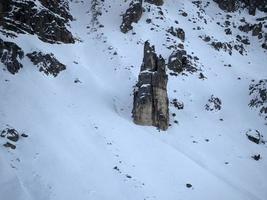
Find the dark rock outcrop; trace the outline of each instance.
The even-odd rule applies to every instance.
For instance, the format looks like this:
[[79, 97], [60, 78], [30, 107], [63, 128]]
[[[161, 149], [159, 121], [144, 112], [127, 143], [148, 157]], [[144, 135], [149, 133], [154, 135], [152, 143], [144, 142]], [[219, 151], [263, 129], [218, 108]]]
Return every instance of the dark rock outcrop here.
[[249, 93], [251, 97], [249, 104], [250, 107], [254, 108], [259, 109], [259, 114], [265, 118], [267, 121], [267, 79], [263, 79], [258, 82], [259, 83], [254, 83], [250, 84], [249, 89]]
[[15, 129], [8, 126], [8, 128], [3, 129], [0, 134], [0, 137], [4, 139], [5, 141], [6, 142], [2, 145], [7, 148], [16, 149], [16, 142], [18, 142], [20, 138], [19, 136], [19, 132]]
[[142, 4], [142, 0], [133, 0], [130, 4], [128, 9], [127, 9], [125, 14], [123, 15], [123, 19], [122, 23], [120, 27], [121, 32], [126, 33], [131, 30], [133, 29], [132, 24], [133, 23], [137, 23], [140, 19], [142, 15], [143, 11]]
[[147, 2], [151, 4], [153, 4], [157, 6], [159, 6], [163, 5], [164, 1], [162, 0], [145, 0], [145, 2]]
[[233, 12], [237, 10], [238, 9], [238, 5], [237, 1], [233, 0], [214, 0], [222, 10], [229, 12]]
[[255, 15], [256, 11], [256, 9], [259, 9], [260, 11], [267, 12], [267, 0], [214, 0], [222, 10], [229, 12], [233, 12], [240, 8], [247, 8], [250, 15]]
[[185, 39], [185, 33], [183, 29], [181, 28], [177, 28], [171, 27], [166, 31], [168, 32], [172, 35], [179, 38], [180, 40], [184, 41]]
[[46, 75], [50, 75], [50, 74], [56, 77], [61, 71], [66, 69], [66, 66], [58, 61], [54, 56], [53, 54], [44, 54], [41, 52], [35, 52], [37, 51], [33, 52], [25, 55], [33, 62], [34, 66], [35, 65], [38, 67], [40, 72], [44, 72]]
[[13, 144], [9, 142], [6, 142], [3, 146], [7, 148], [10, 148], [14, 150], [15, 148], [16, 150], [16, 145]]
[[226, 52], [230, 55], [232, 55], [234, 49], [235, 50], [240, 54], [243, 55], [246, 55], [247, 52], [244, 46], [244, 44], [250, 44], [248, 39], [246, 38], [242, 38], [241, 36], [237, 35], [237, 40], [235, 41], [223, 42], [219, 41], [213, 37], [208, 36], [204, 35], [203, 36], [199, 36], [203, 41], [208, 42], [208, 44], [212, 46], [215, 50], [219, 51], [222, 50]]
[[22, 68], [23, 67], [21, 63], [18, 61], [24, 57], [24, 53], [21, 48], [17, 45], [15, 43], [11, 42], [3, 41], [0, 37], [0, 60], [6, 67], [8, 71], [12, 74], [14, 74], [18, 72], [20, 68]]
[[19, 139], [19, 133], [17, 132], [18, 131], [12, 128], [7, 128], [3, 130], [2, 131], [0, 135], [1, 137], [5, 137], [10, 140], [14, 142], [17, 142]]
[[265, 144], [265, 140], [264, 142], [263, 137], [258, 130], [253, 130], [249, 129], [246, 133], [246, 135], [249, 141], [250, 139], [250, 141], [255, 143], [258, 144]]
[[221, 110], [222, 105], [222, 101], [217, 97], [216, 97], [213, 95], [211, 95], [210, 99], [209, 99], [207, 104], [205, 105], [205, 109], [208, 111], [217, 111]]
[[255, 15], [256, 11], [256, 9], [260, 9], [259, 10], [267, 13], [267, 0], [242, 0], [241, 3], [242, 1], [247, 9], [248, 7], [249, 14], [254, 15]]
[[197, 68], [193, 66], [193, 65], [190, 60], [190, 58], [185, 50], [181, 50], [177, 49], [179, 50], [174, 50], [172, 54], [170, 56], [168, 62], [168, 68], [171, 70], [175, 73], [179, 74], [183, 72], [188, 72], [192, 73], [197, 71]]
[[[27, 0], [22, 1], [10, 0], [0, 1], [0, 26], [1, 32], [8, 36], [16, 36], [16, 34], [36, 34], [40, 40], [50, 43], [74, 43], [74, 39], [71, 33], [67, 29], [67, 23], [73, 18], [69, 13], [68, 2], [64, 0], [39, 0], [39, 2]], [[37, 4], [41, 4], [41, 6], [37, 6]]]
[[167, 84], [168, 78], [166, 74], [165, 63], [164, 59], [160, 56], [158, 57], [155, 52], [154, 46], [150, 46], [150, 42], [145, 42], [144, 49], [144, 56], [143, 61], [138, 79], [134, 92], [134, 96], [133, 109], [132, 111], [134, 123], [141, 125], [150, 125], [155, 126], [162, 130], [166, 130], [169, 125], [169, 107], [168, 109], [169, 102], [167, 94]]
[[261, 159], [261, 155], [259, 154], [255, 155], [253, 155], [252, 158], [257, 161]]
[[264, 37], [263, 36], [266, 34], [262, 28], [263, 28], [263, 26], [262, 22], [256, 23], [257, 24], [252, 24], [245, 22], [245, 24], [244, 25], [240, 25], [238, 28], [240, 31], [248, 33], [251, 32], [252, 37], [253, 36], [257, 36], [259, 40], [260, 39]]
[[183, 102], [179, 102], [177, 99], [173, 99], [171, 102], [171, 103], [176, 109], [180, 110], [184, 108], [184, 103]]

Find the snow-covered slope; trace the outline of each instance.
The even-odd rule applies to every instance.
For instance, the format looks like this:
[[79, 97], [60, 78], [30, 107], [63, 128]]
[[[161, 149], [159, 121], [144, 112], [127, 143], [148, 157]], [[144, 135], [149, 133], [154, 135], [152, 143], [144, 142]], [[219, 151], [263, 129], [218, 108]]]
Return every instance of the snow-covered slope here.
[[[147, 3], [142, 4], [145, 10], [139, 22], [133, 25], [133, 30], [125, 34], [120, 31], [121, 17], [129, 5], [129, 1], [121, 0], [101, 2], [98, 6], [94, 7], [95, 11], [101, 11], [103, 15], [96, 15], [91, 9], [91, 1], [70, 0], [70, 12], [75, 19], [70, 24], [69, 29], [78, 40], [73, 44], [51, 44], [43, 42], [35, 36], [26, 34], [13, 38], [0, 37], [17, 44], [27, 53], [38, 51], [54, 54], [59, 61], [66, 65], [66, 69], [56, 77], [46, 75], [38, 70], [26, 56], [22, 61], [23, 67], [15, 76], [5, 71], [0, 72], [0, 130], [10, 126], [29, 137], [20, 137], [15, 150], [4, 147], [5, 139], [0, 137], [0, 199], [7, 200], [108, 200], [112, 199], [121, 200], [173, 200], [180, 199], [263, 200], [267, 199], [267, 144], [256, 144], [247, 139], [246, 133], [250, 129], [259, 131], [265, 140], [267, 128], [263, 117], [259, 116], [257, 109], [250, 108], [249, 86], [253, 80], [258, 81], [267, 77], [267, 56], [258, 39], [250, 34], [240, 32], [237, 27], [232, 29], [233, 35], [226, 35], [222, 26], [228, 13], [223, 11], [213, 2], [204, 7], [207, 1], [203, 1], [200, 7], [188, 0], [167, 0], [161, 7], [163, 15], [158, 14], [160, 8]], [[143, 45], [146, 40], [155, 45], [156, 52], [164, 57], [167, 61], [173, 50], [166, 47], [183, 42], [165, 31], [172, 26], [182, 28], [185, 32], [184, 47], [188, 54], [200, 58], [195, 61], [198, 72], [175, 76], [169, 75], [168, 92], [170, 102], [176, 99], [184, 104], [184, 109], [180, 110], [170, 103], [171, 125], [167, 131], [158, 131], [155, 127], [136, 126], [132, 121], [131, 114], [133, 98], [132, 92], [138, 76], [143, 57]], [[243, 55], [232, 49], [232, 55], [222, 50], [218, 51], [199, 37], [204, 35], [213, 36], [216, 40], [224, 42], [236, 41], [236, 34], [242, 34], [248, 37], [251, 44], [245, 45], [246, 53]], [[258, 11], [256, 16], [249, 15], [245, 9], [231, 14], [229, 21], [239, 26], [243, 17], [250, 23], [256, 22], [256, 18], [264, 17], [264, 13]], [[212, 94], [223, 102], [219, 111], [209, 111], [204, 108]], [[261, 159], [257, 161], [250, 156], [261, 154]], [[199, 79], [199, 73], [203, 73], [206, 79]], [[145, 22], [149, 18], [153, 23]], [[164, 20], [157, 19], [160, 15]], [[5, 67], [0, 63], [1, 69]], [[98, 16], [94, 21], [93, 16]]]

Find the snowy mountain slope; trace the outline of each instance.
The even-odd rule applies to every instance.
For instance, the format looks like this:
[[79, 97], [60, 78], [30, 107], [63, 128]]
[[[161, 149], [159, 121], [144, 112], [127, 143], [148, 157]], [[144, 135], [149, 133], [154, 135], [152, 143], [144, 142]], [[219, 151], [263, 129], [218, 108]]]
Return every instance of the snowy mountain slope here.
[[[16, 38], [4, 38], [17, 44], [27, 53], [37, 50], [47, 53], [53, 53], [59, 61], [65, 64], [67, 69], [61, 72], [56, 78], [40, 73], [26, 56], [22, 61], [23, 67], [17, 74], [12, 75], [6, 71], [0, 72], [0, 121], [1, 129], [5, 129], [7, 124], [30, 136], [26, 138], [21, 137], [16, 144], [17, 148], [13, 150], [1, 146], [6, 142], [5, 138], [0, 138], [1, 145], [0, 170], [1, 199], [45, 200], [78, 199], [144, 199], [148, 200], [157, 199], [234, 199], [263, 200], [267, 198], [267, 180], [266, 144], [255, 144], [247, 139], [246, 132], [250, 129], [258, 129], [266, 140], [266, 127], [264, 119], [258, 115], [258, 111], [249, 107], [249, 86], [253, 78], [256, 82], [267, 77], [267, 56], [259, 40], [248, 33], [242, 33], [236, 27], [231, 35], [226, 35], [223, 28], [216, 23], [223, 23], [227, 14], [213, 2], [204, 8], [205, 12], [188, 0], [179, 1], [171, 0], [165, 2], [161, 7], [163, 14], [163, 20], [157, 19], [159, 8], [147, 3], [142, 4], [145, 10], [139, 22], [133, 25], [134, 29], [126, 34], [120, 33], [121, 16], [128, 7], [129, 1], [103, 1], [99, 6], [103, 15], [97, 16], [98, 24], [92, 20], [91, 1], [70, 1], [70, 12], [75, 19], [70, 24], [70, 32], [81, 41], [74, 44], [48, 44], [29, 34], [20, 35]], [[189, 55], [198, 56], [197, 66], [199, 70], [192, 74], [173, 76], [169, 75], [168, 92], [170, 102], [175, 98], [184, 103], [184, 109], [178, 110], [170, 103], [170, 114], [175, 113], [170, 119], [171, 125], [167, 131], [159, 131], [155, 128], [135, 125], [131, 120], [132, 98], [132, 91], [137, 79], [143, 56], [143, 44], [147, 40], [154, 44], [157, 52], [167, 60], [173, 50], [165, 47], [181, 41], [165, 31], [171, 26], [183, 28], [185, 32], [185, 49]], [[198, 36], [209, 35], [220, 41], [227, 42], [235, 40], [235, 34], [242, 34], [250, 38], [251, 45], [244, 46], [248, 55], [240, 55], [235, 49], [231, 55], [222, 50], [217, 51]], [[234, 16], [229, 21], [236, 23], [243, 17], [250, 23], [256, 22], [256, 18], [264, 17], [264, 13], [258, 12], [256, 16], [249, 16], [246, 10], [230, 14]], [[222, 108], [218, 111], [208, 111], [204, 108], [212, 94], [222, 100]], [[250, 157], [259, 153], [263, 159], [256, 161]], [[197, 16], [198, 11], [207, 20], [207, 24]], [[207, 78], [203, 80], [198, 78], [201, 71]], [[189, 16], [184, 17], [181, 10], [185, 11]], [[147, 18], [151, 19], [153, 23], [146, 23]], [[191, 189], [185, 186], [192, 183]], [[201, 30], [192, 30], [198, 26]], [[99, 28], [99, 23], [105, 27]], [[76, 78], [81, 82], [75, 83]]]

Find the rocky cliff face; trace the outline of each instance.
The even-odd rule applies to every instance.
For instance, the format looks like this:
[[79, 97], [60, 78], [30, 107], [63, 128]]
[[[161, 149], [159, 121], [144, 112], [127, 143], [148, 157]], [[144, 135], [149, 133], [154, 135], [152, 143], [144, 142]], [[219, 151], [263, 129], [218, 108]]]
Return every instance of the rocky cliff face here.
[[[4, 64], [5, 66], [4, 70], [8, 70], [12, 74], [17, 73], [22, 67], [21, 60], [24, 56], [24, 50], [16, 44], [5, 40], [8, 38], [18, 37], [19, 34], [28, 34], [35, 35], [42, 41], [48, 43], [74, 43], [75, 40], [72, 34], [68, 29], [69, 23], [73, 18], [69, 11], [69, 2], [66, 0], [38, 0], [34, 1], [28, 0], [21, 1], [15, 0], [7, 0], [3, 1], [0, 1], [0, 32], [3, 36], [3, 39], [0, 38], [0, 62]], [[52, 74], [56, 76], [63, 68], [60, 64], [60, 68], [56, 67]], [[42, 60], [43, 62], [49, 57], [39, 54], [39, 60], [41, 56], [43, 56]], [[55, 63], [48, 59], [45, 63]], [[54, 68], [49, 66], [49, 71]], [[48, 67], [44, 67], [40, 69], [47, 68]]]
[[169, 111], [168, 106], [169, 102], [167, 94], [167, 80], [168, 80], [165, 69], [165, 63], [164, 59], [160, 56], [159, 57], [156, 55], [154, 47], [150, 46], [150, 42], [145, 42], [144, 49], [144, 55], [143, 62], [141, 67], [141, 71], [138, 78], [138, 82], [135, 89], [134, 93], [133, 112], [132, 110], [133, 119], [136, 124], [143, 125], [150, 125], [155, 126], [162, 130], [166, 130], [169, 125]]
[[32, 63], [38, 67], [40, 72], [44, 72], [47, 75], [52, 75], [55, 77], [62, 71], [66, 69], [66, 66], [58, 61], [54, 56], [53, 54], [45, 54], [41, 52], [35, 52], [29, 53], [25, 55], [30, 59]]
[[67, 28], [67, 23], [73, 19], [69, 12], [68, 2], [64, 0], [48, 0], [30, 1], [31, 0], [20, 1], [10, 0], [0, 1], [0, 31], [6, 35], [14, 37], [18, 34], [36, 34], [40, 40], [50, 43], [74, 43], [74, 38], [71, 33]]

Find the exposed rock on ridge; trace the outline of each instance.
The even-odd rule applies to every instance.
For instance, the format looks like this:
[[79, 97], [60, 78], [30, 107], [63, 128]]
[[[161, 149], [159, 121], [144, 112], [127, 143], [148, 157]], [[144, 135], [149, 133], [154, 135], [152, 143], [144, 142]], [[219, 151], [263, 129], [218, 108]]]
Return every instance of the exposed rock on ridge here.
[[125, 14], [123, 16], [123, 20], [121, 26], [120, 25], [121, 32], [126, 33], [131, 30], [133, 29], [132, 24], [133, 23], [137, 23], [140, 19], [142, 15], [143, 11], [142, 4], [142, 0], [133, 0], [130, 4], [128, 9], [127, 9]]
[[134, 91], [134, 96], [133, 109], [132, 111], [134, 123], [141, 125], [150, 125], [155, 126], [162, 130], [166, 130], [169, 125], [169, 107], [168, 109], [169, 102], [167, 94], [167, 84], [168, 78], [166, 74], [165, 63], [164, 59], [160, 56], [158, 57], [155, 52], [154, 46], [150, 46], [150, 42], [145, 42], [144, 49], [144, 56], [143, 61], [138, 79], [138, 82]]
[[249, 14], [254, 15], [255, 15], [256, 11], [256, 9], [259, 9], [260, 11], [267, 12], [267, 0], [237, 0], [239, 1], [231, 0], [213, 0], [218, 4], [221, 9], [226, 11], [229, 12], [233, 12], [240, 8], [248, 8]]

